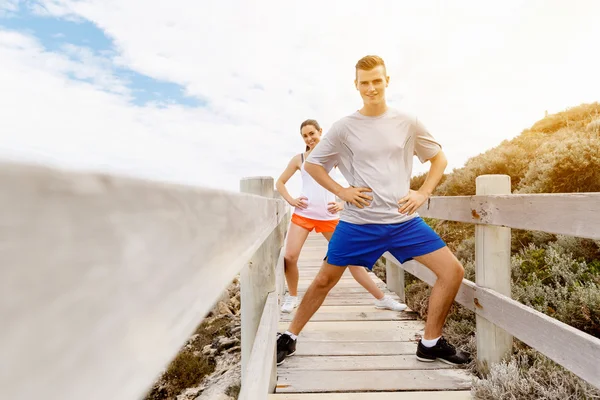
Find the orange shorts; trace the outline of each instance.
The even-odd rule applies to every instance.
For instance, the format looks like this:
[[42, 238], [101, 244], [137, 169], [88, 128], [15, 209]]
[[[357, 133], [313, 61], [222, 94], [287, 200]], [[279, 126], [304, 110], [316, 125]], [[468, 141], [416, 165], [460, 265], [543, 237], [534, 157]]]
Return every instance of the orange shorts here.
[[309, 231], [315, 230], [315, 232], [320, 233], [324, 232], [326, 233], [334, 231], [339, 221], [338, 219], [332, 220], [316, 220], [308, 218], [298, 215], [294, 213], [291, 218], [291, 222]]

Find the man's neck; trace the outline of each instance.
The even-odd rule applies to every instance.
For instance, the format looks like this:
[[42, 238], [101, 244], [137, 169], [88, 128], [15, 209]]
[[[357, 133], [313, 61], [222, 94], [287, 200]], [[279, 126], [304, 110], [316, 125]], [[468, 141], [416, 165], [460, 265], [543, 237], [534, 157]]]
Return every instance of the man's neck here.
[[365, 116], [369, 116], [373, 117], [383, 115], [388, 109], [388, 105], [384, 102], [381, 104], [372, 106], [364, 105], [363, 104], [363, 108], [359, 110], [359, 114], [360, 113]]

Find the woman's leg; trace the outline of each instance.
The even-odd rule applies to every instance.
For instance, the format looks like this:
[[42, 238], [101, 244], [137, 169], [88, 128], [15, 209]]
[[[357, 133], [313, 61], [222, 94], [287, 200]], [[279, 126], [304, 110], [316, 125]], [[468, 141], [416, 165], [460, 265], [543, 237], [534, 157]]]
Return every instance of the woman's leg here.
[[284, 257], [285, 275], [290, 296], [296, 297], [299, 279], [298, 260], [301, 250], [308, 236], [309, 232], [308, 230], [293, 223], [291, 223], [287, 234], [286, 245], [286, 249]]

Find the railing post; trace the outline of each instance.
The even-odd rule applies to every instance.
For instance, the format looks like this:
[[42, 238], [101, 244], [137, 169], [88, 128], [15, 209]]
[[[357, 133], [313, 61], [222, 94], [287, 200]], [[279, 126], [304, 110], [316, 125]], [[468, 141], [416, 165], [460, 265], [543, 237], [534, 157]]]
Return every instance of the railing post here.
[[[288, 228], [290, 221], [289, 211], [289, 207], [279, 192], [275, 190], [274, 195], [275, 199], [281, 200], [285, 207], [285, 214], [283, 219], [277, 228], [279, 233], [279, 245], [282, 250], [285, 244], [285, 240]], [[281, 263], [281, 265], [277, 264], [276, 267], [276, 289], [278, 296], [278, 301], [280, 301], [285, 291], [285, 278], [284, 263]], [[283, 257], [283, 253], [281, 256]]]
[[[476, 243], [475, 253], [476, 273], [476, 285], [491, 289], [506, 296], [511, 297], [511, 229], [505, 227], [486, 225], [476, 225], [475, 231]], [[476, 319], [477, 345], [477, 357], [480, 364], [489, 366], [502, 360], [502, 358], [510, 353], [512, 349], [513, 337], [508, 333], [477, 314]], [[483, 175], [476, 178], [476, 195], [511, 195], [511, 184], [510, 177], [506, 175]]]
[[[240, 274], [241, 310], [241, 374], [242, 387], [249, 377], [246, 376], [246, 368], [254, 343], [256, 335], [268, 293], [274, 292], [276, 279], [275, 268], [280, 247], [279, 229], [275, 228], [268, 238], [264, 242], [248, 263], [244, 265]], [[274, 181], [272, 177], [253, 177], [241, 179], [240, 184], [240, 192], [259, 195], [270, 198], [274, 197]], [[272, 374], [276, 374], [276, 359], [273, 358]], [[275, 380], [271, 378], [272, 385]]]
[[389, 290], [396, 293], [399, 297], [401, 302], [405, 303], [405, 271], [392, 262], [386, 258], [385, 260], [386, 266], [386, 284]]

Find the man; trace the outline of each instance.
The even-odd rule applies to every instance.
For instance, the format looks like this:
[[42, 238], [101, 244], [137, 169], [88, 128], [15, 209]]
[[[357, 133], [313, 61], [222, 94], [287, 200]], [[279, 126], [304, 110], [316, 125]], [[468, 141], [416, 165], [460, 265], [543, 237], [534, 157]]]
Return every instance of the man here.
[[[468, 355], [457, 350], [442, 337], [442, 327], [463, 279], [464, 269], [442, 240], [415, 212], [427, 200], [442, 177], [448, 163], [441, 147], [418, 120], [386, 106], [385, 91], [389, 83], [384, 61], [379, 56], [366, 56], [357, 62], [355, 85], [363, 100], [362, 109], [336, 122], [306, 160], [305, 169], [318, 183], [347, 203], [330, 243], [323, 266], [307, 291], [288, 330], [279, 336], [277, 343], [277, 359], [278, 365], [295, 352], [297, 336], [323, 302], [329, 292], [338, 282], [348, 265], [361, 265], [370, 269], [386, 250], [402, 262], [414, 259], [431, 269], [438, 277], [431, 294], [424, 335], [418, 344], [417, 359], [430, 363], [437, 359], [453, 365], [468, 363]], [[419, 190], [410, 190], [413, 154], [422, 161], [431, 163], [427, 178]], [[344, 188], [327, 175], [335, 163], [351, 186]]]

